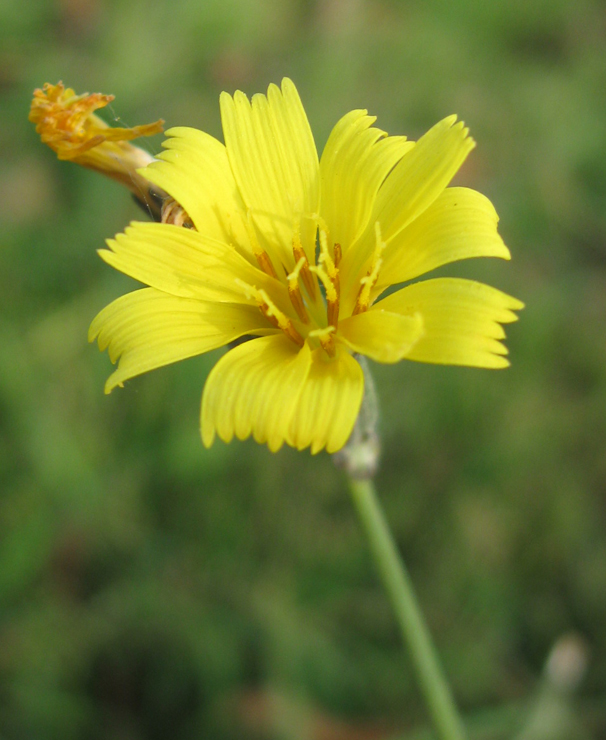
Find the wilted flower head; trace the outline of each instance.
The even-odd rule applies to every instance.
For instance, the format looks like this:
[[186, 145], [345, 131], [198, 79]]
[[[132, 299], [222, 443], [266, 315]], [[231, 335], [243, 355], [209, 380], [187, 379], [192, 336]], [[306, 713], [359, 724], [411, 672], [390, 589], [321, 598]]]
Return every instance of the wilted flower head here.
[[286, 443], [299, 449], [338, 451], [346, 442], [357, 418], [365, 383], [356, 353], [386, 364], [402, 360], [496, 368], [508, 366], [501, 324], [514, 321], [521, 302], [493, 288], [467, 279], [439, 278], [413, 283], [380, 298], [393, 285], [408, 282], [446, 263], [475, 256], [511, 257], [497, 232], [497, 215], [489, 200], [474, 190], [447, 186], [475, 144], [455, 115], [443, 120], [415, 143], [380, 132], [365, 110], [350, 111], [334, 127], [320, 159], [295, 85], [286, 78], [280, 88], [271, 84], [266, 95], [222, 94], [220, 102], [225, 144], [191, 127], [169, 129], [164, 152], [140, 174], [164, 190], [188, 213], [193, 229], [158, 223], [134, 223], [99, 253], [108, 264], [149, 286], [118, 298], [95, 317], [89, 333], [119, 366], [107, 381], [106, 391], [143, 372], [250, 337], [225, 354], [210, 373], [203, 394], [201, 418], [203, 444], [210, 446], [216, 434], [225, 441], [251, 436], [274, 451]]
[[147, 184], [137, 173], [137, 169], [145, 166], [154, 160], [150, 154], [128, 142], [134, 139], [163, 132], [163, 121], [127, 128], [111, 127], [93, 112], [106, 106], [113, 100], [115, 96], [98, 93], [76, 95], [73, 89], [65, 87], [61, 81], [55, 85], [46, 83], [42, 89], [35, 89], [28, 119], [36, 124], [36, 130], [40, 135], [42, 141], [54, 150], [60, 160], [68, 160], [103, 173], [119, 181], [140, 196]]

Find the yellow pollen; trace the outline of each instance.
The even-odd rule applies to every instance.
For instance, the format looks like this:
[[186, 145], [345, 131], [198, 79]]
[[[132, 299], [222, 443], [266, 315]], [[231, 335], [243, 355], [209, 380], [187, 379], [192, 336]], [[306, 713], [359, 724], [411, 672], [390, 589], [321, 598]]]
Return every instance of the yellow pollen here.
[[309, 319], [298, 283], [299, 275], [306, 261], [305, 257], [301, 257], [298, 261], [292, 273], [287, 276], [289, 296], [292, 304], [301, 320], [305, 323], [309, 323]]
[[272, 277], [277, 278], [277, 274], [274, 268], [270, 258], [266, 251], [262, 249], [258, 241], [255, 231], [250, 210], [249, 210], [246, 219], [243, 219], [244, 223], [251, 245], [253, 253], [260, 267], [264, 272]]
[[234, 280], [244, 291], [247, 298], [255, 300], [262, 314], [277, 328], [281, 329], [285, 334], [289, 338], [299, 346], [303, 346], [304, 340], [294, 326], [292, 320], [277, 307], [269, 297], [265, 290], [257, 288], [239, 279]]
[[355, 315], [368, 310], [370, 303], [371, 293], [373, 288], [377, 281], [383, 262], [381, 255], [387, 244], [381, 238], [380, 224], [376, 221], [375, 228], [376, 242], [371, 264], [366, 276], [360, 279], [361, 286], [358, 295], [353, 313]]
[[338, 299], [338, 294], [335, 286], [329, 276], [324, 270], [322, 266], [310, 266], [309, 270], [316, 275], [322, 283], [325, 289], [327, 302], [337, 303]]

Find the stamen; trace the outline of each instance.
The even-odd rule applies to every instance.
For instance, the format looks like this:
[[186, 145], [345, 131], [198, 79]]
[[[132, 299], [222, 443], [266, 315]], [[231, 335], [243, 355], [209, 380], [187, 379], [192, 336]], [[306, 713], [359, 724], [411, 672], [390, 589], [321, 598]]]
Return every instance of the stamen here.
[[335, 327], [339, 322], [339, 293], [337, 290], [337, 300], [333, 302], [334, 301], [326, 301], [326, 321], [330, 324], [334, 324]]
[[311, 300], [315, 302], [316, 296], [316, 284], [310, 270], [309, 262], [301, 242], [300, 231], [300, 221], [297, 219], [294, 226], [292, 246], [293, 244], [293, 252], [295, 263], [298, 263], [301, 259], [305, 260], [300, 271], [303, 284]]
[[325, 328], [319, 329], [309, 332], [308, 337], [316, 337], [324, 350], [330, 357], [334, 357], [336, 353], [334, 334], [336, 330], [334, 326], [328, 326]]
[[253, 253], [262, 271], [274, 278], [277, 278], [277, 274], [274, 268], [270, 258], [266, 251], [262, 249], [258, 241], [252, 219], [251, 213], [249, 209], [246, 219], [243, 219], [244, 223], [251, 245]]
[[338, 300], [338, 295], [334, 284], [327, 273], [324, 271], [323, 266], [310, 266], [309, 270], [316, 275], [322, 283], [325, 289], [327, 302], [331, 302], [336, 303]]
[[320, 253], [318, 262], [326, 267], [327, 272], [331, 279], [334, 279], [338, 274], [335, 264], [330, 254], [328, 247], [328, 233], [322, 228], [319, 233], [320, 249]]
[[327, 315], [327, 324], [337, 326], [339, 313], [339, 282], [338, 273], [335, 280], [331, 280], [324, 270], [322, 266], [311, 266], [310, 270], [317, 275], [325, 288]]
[[257, 288], [239, 279], [234, 280], [244, 291], [247, 298], [255, 300], [262, 314], [277, 328], [281, 329], [287, 337], [300, 346], [304, 346], [304, 340], [294, 326], [292, 320], [277, 307], [269, 297], [265, 290]]
[[326, 234], [328, 238], [329, 235], [329, 229], [327, 224], [323, 217], [316, 213], [314, 213], [309, 215], [309, 218], [313, 220], [318, 226], [320, 230], [323, 230]]
[[380, 224], [376, 221], [375, 226], [376, 243], [372, 259], [371, 266], [366, 276], [360, 279], [361, 288], [360, 288], [353, 313], [355, 315], [368, 310], [370, 303], [370, 298], [372, 290], [377, 281], [383, 262], [381, 255], [387, 244], [381, 240], [381, 235]]
[[330, 255], [328, 247], [328, 236], [326, 231], [321, 229], [319, 233], [320, 243], [320, 250], [319, 263], [323, 268], [325, 267], [332, 284], [333, 291], [326, 291], [327, 309], [327, 323], [336, 327], [338, 323], [340, 296], [340, 285], [339, 272], [333, 260]]
[[305, 258], [301, 257], [298, 261], [292, 273], [287, 276], [289, 296], [292, 304], [301, 320], [305, 323], [309, 323], [309, 319], [298, 283], [299, 275], [305, 263]]
[[336, 282], [335, 291], [337, 297], [335, 301], [332, 301], [327, 298], [327, 324], [336, 326], [338, 325], [339, 313], [340, 296], [338, 286], [338, 281], [339, 279], [337, 275]]
[[338, 267], [341, 261], [342, 257], [342, 249], [340, 244], [338, 243], [334, 243], [333, 247], [334, 257], [334, 263], [336, 267]]
[[[329, 257], [331, 255], [328, 246], [331, 241], [329, 228], [325, 220], [318, 214], [314, 213], [307, 216], [316, 223], [319, 229], [321, 253], [324, 250]], [[335, 268], [338, 267], [342, 257], [342, 249], [340, 244], [335, 242], [332, 249], [332, 262]], [[323, 238], [327, 245], [323, 248], [322, 243]], [[329, 269], [329, 273], [332, 279], [333, 275]], [[322, 261], [322, 257], [320, 255], [320, 261]]]

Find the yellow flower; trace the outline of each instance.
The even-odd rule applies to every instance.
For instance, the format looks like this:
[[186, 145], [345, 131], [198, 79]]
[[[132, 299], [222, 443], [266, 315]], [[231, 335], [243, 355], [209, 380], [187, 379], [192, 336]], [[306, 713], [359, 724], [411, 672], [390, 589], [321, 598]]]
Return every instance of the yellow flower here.
[[68, 160], [103, 173], [127, 186], [139, 197], [145, 197], [149, 184], [137, 174], [137, 170], [149, 164], [153, 159], [152, 155], [127, 142], [138, 137], [154, 135], [163, 131], [163, 121], [126, 128], [108, 126], [94, 111], [104, 107], [113, 100], [114, 96], [99, 93], [76, 95], [73, 89], [65, 87], [61, 81], [56, 85], [46, 83], [42, 89], [35, 89], [28, 119], [35, 124], [42, 141], [54, 150], [60, 160]]
[[211, 446], [216, 434], [225, 441], [252, 436], [275, 452], [285, 443], [300, 449], [337, 451], [345, 444], [353, 428], [363, 396], [364, 377], [355, 352], [385, 364], [407, 359], [425, 362], [496, 368], [507, 366], [501, 323], [514, 321], [523, 303], [493, 288], [470, 280], [439, 278], [411, 284], [378, 300], [391, 285], [407, 282], [448, 262], [479, 256], [511, 258], [496, 230], [498, 217], [490, 201], [476, 191], [447, 185], [475, 144], [454, 116], [442, 120], [416, 143], [382, 133], [363, 109], [349, 112], [334, 127], [319, 162], [305, 111], [293, 83], [285, 78], [281, 88], [271, 84], [266, 95], [222, 94], [220, 101], [225, 144], [198, 130], [177, 127], [167, 131], [166, 151], [140, 174], [168, 192], [187, 212], [195, 229], [157, 223], [134, 223], [99, 253], [108, 264], [149, 286], [123, 296], [98, 313], [89, 332], [119, 365], [106, 383], [106, 393], [137, 374], [250, 337], [222, 356], [208, 377], [202, 399], [201, 428], [204, 445]]

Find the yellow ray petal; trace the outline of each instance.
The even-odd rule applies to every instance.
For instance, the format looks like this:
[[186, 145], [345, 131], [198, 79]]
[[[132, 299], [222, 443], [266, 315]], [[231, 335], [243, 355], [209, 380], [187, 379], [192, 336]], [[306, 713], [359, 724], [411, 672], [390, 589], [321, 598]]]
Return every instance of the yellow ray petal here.
[[[259, 232], [267, 240], [269, 255], [278, 255], [289, 271], [293, 269], [292, 241], [294, 221], [302, 214], [316, 213], [319, 206], [319, 163], [311, 130], [297, 91], [291, 80], [283, 79], [281, 91], [275, 84], [269, 87], [267, 96], [259, 94], [252, 97], [252, 104], [242, 92], [237, 91], [233, 97], [223, 92], [220, 99], [223, 128], [229, 161], [244, 202], [251, 211]], [[311, 263], [315, 249], [315, 225], [306, 217], [301, 222], [302, 242]]]
[[383, 241], [388, 242], [405, 227], [421, 215], [439, 196], [447, 186], [475, 144], [461, 122], [455, 124], [456, 116], [450, 116], [432, 127], [398, 163], [386, 179], [378, 193], [373, 212], [370, 217], [367, 229], [343, 260], [343, 269], [346, 274], [345, 290], [349, 291], [366, 271], [375, 245], [375, 223], [379, 223]]
[[228, 244], [210, 239], [195, 231], [167, 224], [134, 222], [113, 240], [106, 240], [111, 250], [100, 250], [99, 254], [106, 262], [122, 272], [154, 288], [176, 296], [224, 302], [254, 303], [237, 284], [236, 279], [270, 292], [281, 309], [290, 307], [287, 289], [282, 283], [264, 273], [245, 259]]
[[370, 128], [377, 118], [366, 115], [366, 110], [354, 110], [344, 116], [334, 127], [325, 146], [320, 162], [321, 184], [321, 215], [329, 225], [332, 241], [340, 243], [344, 254], [367, 224], [381, 183], [403, 155], [413, 147], [415, 143], [406, 141], [406, 137], [387, 137], [386, 133], [376, 128]]
[[378, 362], [387, 363], [393, 363], [398, 361], [409, 354], [413, 346], [422, 336], [424, 331], [421, 314], [405, 315], [374, 308], [366, 312], [356, 315], [344, 320], [339, 323], [339, 337], [348, 347], [354, 351], [367, 356]]
[[364, 381], [362, 369], [357, 361], [345, 350], [341, 348], [334, 359], [328, 359], [323, 350], [319, 349], [312, 352], [312, 364], [290, 424], [288, 443], [301, 450], [311, 445], [311, 453], [315, 454], [325, 447], [328, 453], [332, 453], [342, 448], [350, 436], [358, 414], [364, 391]]
[[507, 349], [499, 340], [505, 337], [501, 324], [518, 320], [514, 311], [523, 308], [523, 303], [492, 287], [470, 280], [447, 278], [440, 278], [412, 284], [378, 302], [375, 307], [408, 315], [419, 313], [423, 318], [425, 333], [411, 349], [406, 359], [433, 363], [497, 368], [506, 367], [509, 363], [502, 355], [507, 354]]
[[225, 442], [230, 442], [234, 435], [239, 439], [247, 439], [251, 434], [258, 443], [266, 443], [271, 451], [277, 451], [286, 439], [290, 421], [308, 373], [311, 361], [310, 352], [307, 344], [301, 349], [281, 334], [251, 340], [233, 349], [221, 358], [208, 377], [203, 393], [201, 415], [201, 429], [204, 446], [211, 447], [216, 433]]
[[372, 221], [380, 221], [383, 238], [387, 241], [418, 216], [435, 201], [448, 184], [475, 145], [474, 141], [468, 135], [468, 130], [462, 122], [455, 123], [457, 116], [450, 116], [432, 127], [397, 165], [385, 182], [378, 195]]
[[243, 220], [245, 209], [233, 176], [224, 145], [212, 136], [193, 128], [177, 127], [166, 131], [168, 138], [162, 143], [166, 150], [158, 155], [158, 159], [139, 173], [171, 195], [187, 212], [200, 233], [211, 238], [244, 246], [248, 245]]
[[112, 302], [95, 317], [89, 330], [89, 341], [97, 340], [101, 350], [108, 348], [111, 361], [115, 363], [119, 359], [119, 366], [106, 382], [105, 392], [109, 393], [115, 386], [123, 384], [125, 380], [148, 371], [219, 347], [250, 332], [272, 328], [255, 307], [229, 304], [219, 304], [171, 296], [151, 288], [146, 288], [129, 293]]
[[454, 187], [445, 189], [424, 212], [390, 241], [383, 255], [384, 262], [376, 288], [379, 293], [388, 285], [410, 280], [447, 263], [474, 257], [498, 257], [509, 260], [510, 253], [497, 232], [498, 216], [490, 200], [478, 192], [467, 188]]

